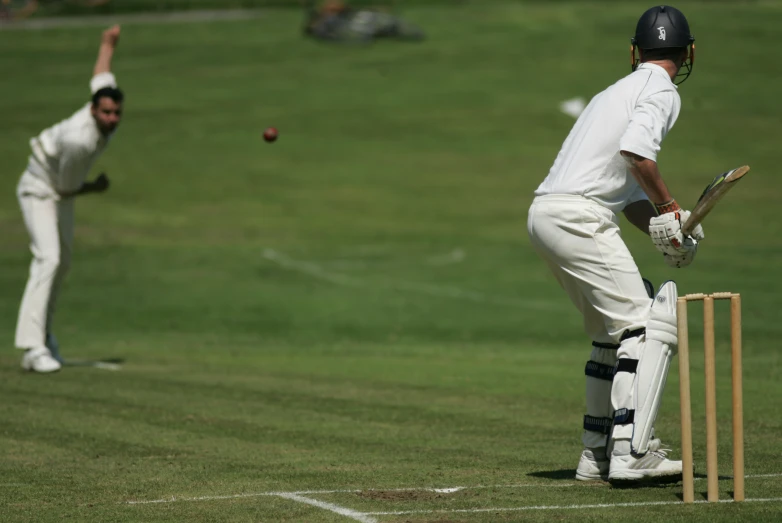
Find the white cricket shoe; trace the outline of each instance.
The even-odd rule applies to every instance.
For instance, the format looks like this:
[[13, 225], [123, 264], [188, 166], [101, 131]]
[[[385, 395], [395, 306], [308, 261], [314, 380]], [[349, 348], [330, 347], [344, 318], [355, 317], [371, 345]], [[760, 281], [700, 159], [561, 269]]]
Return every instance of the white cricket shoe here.
[[580, 481], [607, 480], [609, 471], [610, 462], [606, 455], [605, 447], [599, 448], [585, 448], [582, 453], [576, 473], [576, 479]]
[[[611, 456], [608, 479], [612, 482], [639, 482], [645, 480], [657, 480], [674, 481], [682, 478], [682, 462], [667, 459], [667, 453], [670, 449], [662, 449], [660, 439], [655, 439], [649, 442], [649, 451], [641, 457], [630, 452], [625, 453], [617, 452], [616, 446]], [[629, 441], [626, 446], [629, 447]]]
[[21, 364], [22, 368], [27, 371], [42, 373], [48, 373], [55, 372], [61, 369], [61, 363], [53, 358], [49, 350], [45, 347], [36, 347], [38, 348], [29, 349], [24, 353]]

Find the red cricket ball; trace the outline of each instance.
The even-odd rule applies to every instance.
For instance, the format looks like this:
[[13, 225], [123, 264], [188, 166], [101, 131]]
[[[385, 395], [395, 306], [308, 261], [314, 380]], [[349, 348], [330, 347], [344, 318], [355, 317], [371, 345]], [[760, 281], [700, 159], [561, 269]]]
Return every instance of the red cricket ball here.
[[278, 137], [278, 132], [276, 128], [272, 127], [270, 127], [265, 130], [263, 134], [265, 141], [269, 142], [270, 143], [275, 141]]

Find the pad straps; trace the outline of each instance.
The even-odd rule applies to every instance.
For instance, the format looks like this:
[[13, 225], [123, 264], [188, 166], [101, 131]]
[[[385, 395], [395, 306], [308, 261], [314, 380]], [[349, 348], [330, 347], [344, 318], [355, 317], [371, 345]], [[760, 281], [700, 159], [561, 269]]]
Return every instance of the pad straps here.
[[[646, 332], [646, 329], [643, 327], [631, 330], [625, 330], [620, 338], [620, 342], [624, 341], [631, 338], [643, 336]], [[592, 341], [592, 346], [598, 348], [612, 350], [617, 350], [620, 348], [620, 344], [608, 343]]]
[[600, 433], [605, 435], [609, 435], [611, 431], [613, 420], [610, 418], [602, 418], [586, 415], [584, 417], [583, 428], [588, 431]]
[[607, 381], [613, 381], [616, 370], [616, 367], [596, 362], [596, 361], [591, 360], [587, 362], [585, 369], [585, 375], [590, 377]]

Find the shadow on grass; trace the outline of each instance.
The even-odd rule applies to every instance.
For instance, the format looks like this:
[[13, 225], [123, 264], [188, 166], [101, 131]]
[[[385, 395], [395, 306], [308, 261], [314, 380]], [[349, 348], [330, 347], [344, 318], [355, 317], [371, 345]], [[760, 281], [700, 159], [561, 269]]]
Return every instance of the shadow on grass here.
[[63, 361], [63, 367], [82, 367], [97, 368], [107, 370], [121, 370], [122, 365], [126, 360], [123, 358], [103, 358], [105, 359], [91, 360], [67, 360]]
[[[610, 487], [618, 489], [651, 488], [668, 488], [681, 483], [681, 476], [674, 476], [665, 478], [651, 478], [640, 481], [614, 481], [610, 482]], [[539, 471], [528, 473], [526, 476], [544, 479], [560, 481], [574, 481], [576, 476], [576, 469], [558, 469], [560, 470]], [[708, 477], [704, 474], [695, 473], [694, 478], [697, 481], [704, 480]], [[733, 476], [719, 476], [719, 481], [728, 480], [732, 480]], [[703, 499], [707, 498], [706, 492], [696, 492], [696, 497], [699, 493]], [[675, 493], [676, 497], [680, 500], [684, 499], [681, 493]], [[733, 494], [731, 491], [731, 498]]]
[[575, 479], [576, 475], [576, 469], [559, 469], [561, 470], [544, 471], [532, 472], [526, 475], [533, 477], [554, 480], [566, 480], [571, 481]]

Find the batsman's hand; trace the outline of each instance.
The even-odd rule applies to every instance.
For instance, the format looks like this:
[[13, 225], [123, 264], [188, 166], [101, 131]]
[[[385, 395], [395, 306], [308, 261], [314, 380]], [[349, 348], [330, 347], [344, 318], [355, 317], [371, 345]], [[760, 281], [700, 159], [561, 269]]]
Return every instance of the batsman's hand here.
[[705, 238], [703, 230], [700, 224], [694, 229], [691, 235], [685, 237], [682, 231], [682, 226], [686, 223], [690, 216], [690, 211], [675, 211], [656, 216], [650, 220], [649, 232], [653, 243], [658, 250], [666, 255], [676, 257], [674, 256], [684, 255], [696, 250], [698, 242]]
[[103, 31], [101, 41], [101, 43], [111, 46], [112, 48], [116, 47], [119, 40], [120, 34], [120, 26], [115, 24], [115, 25]]
[[108, 178], [105, 173], [101, 173], [92, 183], [93, 192], [102, 193], [108, 190], [110, 183]]
[[673, 255], [663, 254], [664, 262], [671, 267], [676, 268], [681, 268], [685, 267], [689, 265], [693, 262], [697, 252], [697, 244], [696, 247], [684, 254]]

